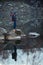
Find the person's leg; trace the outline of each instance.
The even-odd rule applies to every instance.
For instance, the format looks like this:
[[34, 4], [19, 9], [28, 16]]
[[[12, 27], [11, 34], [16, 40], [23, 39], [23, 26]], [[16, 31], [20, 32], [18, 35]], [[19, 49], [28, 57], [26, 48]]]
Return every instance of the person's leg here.
[[16, 30], [16, 21], [14, 21], [14, 25], [13, 27], [14, 31], [13, 29], [14, 33]]
[[14, 29], [16, 29], [16, 21], [14, 21]]

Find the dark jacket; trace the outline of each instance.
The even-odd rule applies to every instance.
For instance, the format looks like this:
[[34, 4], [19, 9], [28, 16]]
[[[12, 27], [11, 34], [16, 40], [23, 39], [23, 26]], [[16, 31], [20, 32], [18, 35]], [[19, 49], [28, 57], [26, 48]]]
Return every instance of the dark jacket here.
[[12, 15], [12, 21], [16, 21], [16, 16], [14, 15]]

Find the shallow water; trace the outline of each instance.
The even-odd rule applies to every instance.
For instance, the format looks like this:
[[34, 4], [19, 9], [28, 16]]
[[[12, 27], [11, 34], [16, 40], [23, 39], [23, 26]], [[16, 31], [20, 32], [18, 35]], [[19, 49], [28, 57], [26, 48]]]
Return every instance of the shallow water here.
[[[12, 59], [12, 51], [11, 50], [9, 51], [9, 50], [6, 51], [7, 50], [3, 51], [0, 53], [0, 65], [31, 65], [36, 63], [36, 64], [39, 64], [40, 63], [42, 65], [43, 62], [43, 48], [41, 48], [40, 50], [39, 49], [33, 49], [33, 52], [32, 52], [29, 50], [29, 51], [25, 51], [25, 52], [23, 50], [19, 50], [19, 49], [17, 50], [17, 61], [14, 60], [14, 59]], [[3, 54], [3, 53], [5, 53]], [[6, 54], [4, 55], [4, 54]], [[4, 56], [4, 57], [3, 57]], [[39, 62], [40, 61], [40, 62]]]

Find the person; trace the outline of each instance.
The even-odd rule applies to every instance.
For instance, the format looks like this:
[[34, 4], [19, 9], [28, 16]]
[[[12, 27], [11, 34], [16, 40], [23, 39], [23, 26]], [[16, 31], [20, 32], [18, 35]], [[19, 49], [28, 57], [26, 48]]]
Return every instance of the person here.
[[16, 16], [15, 12], [13, 13], [11, 13], [12, 19], [13, 23], [14, 21], [13, 26], [14, 30], [16, 30]]

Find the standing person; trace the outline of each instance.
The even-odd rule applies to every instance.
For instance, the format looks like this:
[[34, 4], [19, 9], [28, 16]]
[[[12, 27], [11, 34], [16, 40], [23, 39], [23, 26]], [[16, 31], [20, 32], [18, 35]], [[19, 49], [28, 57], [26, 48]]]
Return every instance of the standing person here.
[[12, 21], [14, 22], [13, 25], [14, 30], [16, 30], [16, 16], [15, 12], [13, 13], [11, 13]]

